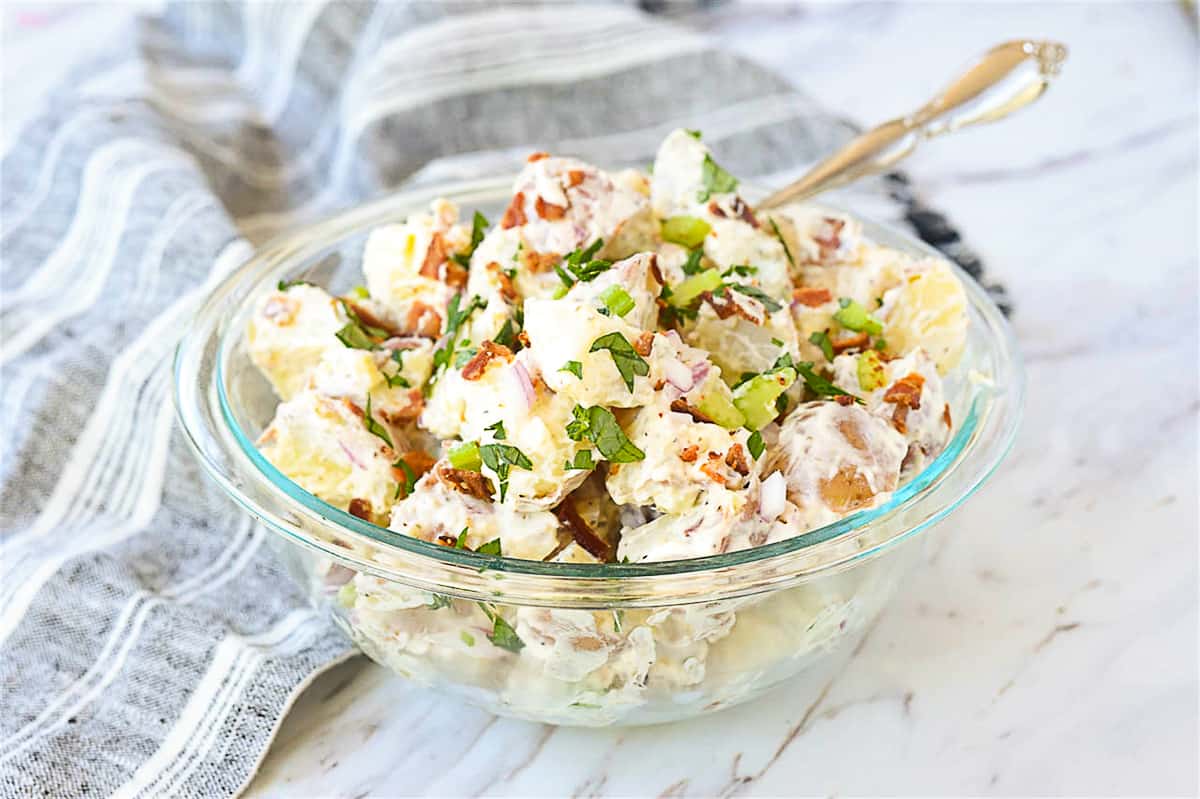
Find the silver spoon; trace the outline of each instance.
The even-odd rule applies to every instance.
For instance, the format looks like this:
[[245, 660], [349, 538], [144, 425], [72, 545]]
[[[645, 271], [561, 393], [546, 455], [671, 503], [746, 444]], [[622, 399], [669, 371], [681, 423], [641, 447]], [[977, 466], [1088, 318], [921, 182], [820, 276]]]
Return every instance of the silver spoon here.
[[757, 205], [760, 209], [802, 200], [869, 175], [886, 171], [913, 152], [921, 141], [974, 124], [998, 120], [1031, 103], [1043, 94], [1067, 57], [1067, 47], [1059, 42], [1016, 40], [997, 45], [985, 54], [955, 81], [923, 107], [910, 115], [892, 120], [860, 135], [839, 151], [815, 166], [799, 180], [772, 194]]

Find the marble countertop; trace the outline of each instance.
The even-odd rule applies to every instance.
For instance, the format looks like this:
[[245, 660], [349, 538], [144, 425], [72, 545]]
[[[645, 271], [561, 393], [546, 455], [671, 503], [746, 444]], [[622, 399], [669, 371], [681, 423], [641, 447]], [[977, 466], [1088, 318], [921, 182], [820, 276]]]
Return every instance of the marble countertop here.
[[[881, 119], [916, 106], [956, 67], [1004, 37], [1041, 36], [1062, 39], [1072, 50], [1064, 75], [1037, 108], [1000, 125], [937, 141], [908, 166], [928, 202], [949, 212], [1017, 302], [1015, 325], [1028, 361], [1029, 391], [1024, 425], [1012, 455], [987, 486], [936, 533], [929, 559], [911, 578], [846, 669], [823, 680], [790, 685], [748, 705], [691, 722], [626, 731], [561, 729], [499, 718], [413, 687], [358, 657], [319, 678], [288, 716], [249, 796], [532, 795], [1057, 794], [1172, 794], [1197, 792], [1197, 130], [1197, 30], [1179, 5], [958, 4], [721, 8], [689, 21], [735, 49], [792, 76], [826, 103], [862, 120]], [[905, 76], [901, 85], [880, 84], [887, 74]]]

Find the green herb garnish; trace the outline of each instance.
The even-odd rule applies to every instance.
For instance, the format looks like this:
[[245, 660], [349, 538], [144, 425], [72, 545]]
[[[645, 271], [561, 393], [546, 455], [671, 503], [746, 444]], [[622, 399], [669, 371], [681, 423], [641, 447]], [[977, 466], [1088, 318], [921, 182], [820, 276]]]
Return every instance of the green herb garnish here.
[[301, 279], [289, 281], [280, 279], [277, 284], [277, 291], [284, 292], [295, 286], [304, 285], [316, 285], [309, 281]]
[[574, 360], [570, 360], [563, 365], [558, 371], [568, 372], [574, 375], [578, 378], [582, 380], [583, 372], [583, 368], [581, 362]]
[[432, 592], [430, 602], [425, 606], [435, 610], [453, 606], [453, 598], [448, 596]]
[[466, 543], [469, 532], [469, 527], [464, 527], [457, 537], [454, 547], [456, 549], [462, 550], [467, 549]]
[[827, 360], [832, 361], [835, 355], [831, 340], [826, 331], [816, 331], [810, 335], [809, 342], [819, 347]]
[[572, 410], [573, 420], [565, 429], [570, 440], [579, 441], [587, 440], [592, 442], [606, 459], [614, 463], [626, 463], [639, 461], [645, 459], [645, 453], [632, 443], [620, 426], [612, 412], [601, 406], [592, 406], [587, 408], [577, 405]]
[[701, 260], [703, 256], [703, 249], [694, 249], [689, 254], [687, 259], [682, 266], [683, 272], [687, 275], [692, 275], [697, 274], [703, 271], [701, 264]]
[[472, 233], [470, 245], [466, 252], [452, 255], [451, 258], [461, 266], [469, 268], [469, 261], [474, 252], [484, 237], [489, 223], [487, 219], [479, 212], [475, 211], [473, 218]]
[[504, 440], [506, 437], [506, 433], [503, 422], [504, 421], [500, 420], [493, 424], [484, 428], [487, 431], [491, 431], [495, 440]]
[[596, 467], [591, 449], [576, 452], [574, 459], [570, 460], [564, 462], [564, 470], [590, 470]]
[[701, 178], [703, 187], [698, 194], [698, 200], [702, 202], [708, 200], [712, 193], [722, 194], [737, 190], [738, 180], [714, 161], [710, 154], [706, 154], [702, 165]]
[[649, 365], [634, 349], [626, 337], [619, 332], [613, 332], [595, 339], [588, 352], [596, 352], [600, 350], [608, 350], [618, 371], [630, 392], [634, 390], [634, 375], [645, 376], [649, 374]]
[[417, 478], [414, 471], [403, 458], [399, 458], [392, 466], [401, 470], [404, 475], [405, 479], [403, 483], [398, 483], [394, 498], [399, 500], [402, 490], [405, 497], [411, 495], [415, 489]]
[[811, 362], [801, 362], [794, 366], [803, 378], [809, 389], [819, 396], [848, 396], [861, 404], [862, 400], [854, 395], [841, 389], [827, 379], [816, 373]]
[[753, 460], [757, 460], [761, 455], [765, 449], [765, 445], [760, 431], [756, 430], [747, 438], [747, 448]]
[[[454, 359], [454, 365], [456, 369], [462, 369], [478, 353], [478, 349], [473, 347], [468, 347], [456, 351]], [[464, 340], [460, 344], [468, 343]]]
[[440, 372], [445, 370], [454, 361], [453, 356], [456, 344], [456, 340], [459, 329], [474, 311], [486, 307], [486, 302], [476, 294], [466, 303], [465, 307], [461, 307], [462, 294], [458, 293], [450, 300], [447, 310], [446, 330], [445, 334], [446, 344], [434, 352], [433, 361], [435, 375], [430, 381], [430, 385], [436, 382], [437, 376]]
[[361, 326], [355, 322], [350, 321], [334, 334], [346, 347], [354, 349], [375, 350], [378, 344], [366, 334]]
[[390, 447], [394, 446], [386, 428], [375, 420], [372, 414], [372, 402], [370, 394], [368, 392], [364, 417], [365, 427], [369, 432], [383, 440]]
[[516, 326], [511, 318], [506, 318], [500, 330], [494, 338], [493, 341], [506, 347], [515, 352], [519, 348], [519, 344], [517, 340], [517, 330]]
[[795, 268], [796, 264], [791, 252], [774, 219], [770, 217], [767, 217], [774, 233], [779, 240], [782, 246], [790, 265]]
[[504, 501], [507, 491], [509, 474], [512, 467], [531, 470], [533, 465], [529, 458], [516, 447], [506, 444], [499, 444], [493, 443], [480, 446], [479, 450], [483, 463], [487, 466], [497, 475], [499, 482], [500, 502]]
[[774, 299], [757, 287], [748, 284], [728, 283], [728, 288], [755, 299], [764, 305], [768, 312], [773, 313], [781, 309], [782, 305]]
[[493, 629], [488, 635], [489, 640], [496, 646], [517, 654], [525, 645], [510, 624], [497, 612], [483, 603], [478, 603], [481, 608], [493, 625]]
[[497, 538], [482, 545], [475, 550], [477, 553], [489, 555], [502, 556], [502, 551], [501, 540]]

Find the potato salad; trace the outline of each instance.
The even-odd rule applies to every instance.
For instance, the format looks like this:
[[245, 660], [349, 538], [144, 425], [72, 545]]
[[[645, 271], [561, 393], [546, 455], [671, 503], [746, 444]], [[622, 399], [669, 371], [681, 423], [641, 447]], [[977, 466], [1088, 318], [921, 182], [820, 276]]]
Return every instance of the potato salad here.
[[[364, 249], [362, 285], [338, 296], [306, 281], [283, 282], [260, 300], [246, 332], [247, 351], [281, 399], [274, 418], [257, 442], [264, 457], [305, 490], [364, 520], [437, 545], [530, 560], [578, 563], [642, 563], [706, 557], [780, 541], [884, 502], [943, 449], [955, 425], [941, 382], [962, 354], [968, 325], [966, 296], [953, 271], [942, 259], [914, 257], [869, 241], [854, 217], [807, 204], [757, 211], [739, 193], [739, 181], [719, 165], [696, 131], [676, 130], [662, 142], [651, 170], [609, 173], [574, 158], [533, 153], [514, 184], [511, 202], [497, 220], [438, 199], [426, 212], [372, 231]], [[607, 711], [637, 699], [652, 678], [678, 685], [700, 685], [710, 649], [737, 629], [735, 607], [634, 612], [621, 623], [610, 613], [524, 608], [511, 612], [414, 590], [340, 568], [329, 580], [369, 645], [384, 658], [439, 649], [477, 664], [508, 658], [513, 676], [533, 670], [561, 685], [562, 705]]]

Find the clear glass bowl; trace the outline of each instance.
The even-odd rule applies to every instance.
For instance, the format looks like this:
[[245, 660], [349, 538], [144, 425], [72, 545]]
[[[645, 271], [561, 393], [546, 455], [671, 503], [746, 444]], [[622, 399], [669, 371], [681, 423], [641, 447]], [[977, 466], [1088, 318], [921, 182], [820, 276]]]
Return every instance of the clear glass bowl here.
[[[547, 563], [496, 557], [426, 543], [365, 522], [303, 491], [262, 457], [252, 443], [273, 415], [277, 400], [246, 354], [243, 334], [255, 299], [282, 279], [306, 278], [340, 293], [361, 282], [360, 261], [365, 236], [376, 225], [401, 220], [440, 195], [495, 219], [508, 200], [510, 179], [435, 186], [399, 193], [346, 212], [270, 244], [226, 278], [207, 299], [178, 347], [175, 363], [175, 396], [181, 425], [207, 471], [234, 499], [276, 533], [272, 539], [294, 577], [371, 658], [412, 680], [457, 694], [495, 713], [560, 724], [592, 725], [656, 723], [684, 718], [744, 701], [853, 647], [920, 555], [919, 534], [945, 518], [987, 479], [1006, 453], [1017, 429], [1023, 391], [1023, 371], [1013, 335], [998, 309], [974, 281], [960, 274], [968, 294], [971, 323], [965, 355], [945, 386], [958, 427], [946, 450], [884, 505], [771, 545], [704, 558], [637, 565]], [[863, 228], [874, 240], [919, 255], [937, 254], [921, 242], [867, 221]], [[505, 623], [514, 630], [524, 646], [503, 648]]]

